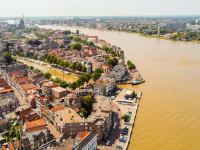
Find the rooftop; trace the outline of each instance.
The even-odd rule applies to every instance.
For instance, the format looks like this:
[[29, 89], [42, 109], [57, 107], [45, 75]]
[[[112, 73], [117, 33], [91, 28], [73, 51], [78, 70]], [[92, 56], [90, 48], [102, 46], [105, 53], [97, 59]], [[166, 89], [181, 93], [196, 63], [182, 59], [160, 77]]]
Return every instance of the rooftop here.
[[32, 128], [40, 126], [44, 126], [47, 125], [47, 124], [46, 120], [42, 119], [41, 119], [34, 121], [25, 123], [26, 129]]
[[51, 89], [57, 92], [63, 92], [68, 90], [64, 88], [63, 88], [59, 86], [60, 87], [53, 88]]
[[64, 123], [72, 123], [83, 122], [83, 120], [74, 110], [70, 108], [67, 108], [56, 112], [55, 114], [59, 116], [59, 118], [60, 118], [64, 119], [62, 121], [62, 123], [66, 124]]

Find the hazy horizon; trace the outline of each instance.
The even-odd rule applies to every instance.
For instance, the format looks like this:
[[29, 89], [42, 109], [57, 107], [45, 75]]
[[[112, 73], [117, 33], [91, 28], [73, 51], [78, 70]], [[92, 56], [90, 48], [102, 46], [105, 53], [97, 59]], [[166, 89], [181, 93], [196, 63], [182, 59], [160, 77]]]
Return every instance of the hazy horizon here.
[[16, 0], [18, 1], [7, 0], [7, 1], [1, 1], [0, 17], [9, 17], [22, 16], [24, 15], [30, 17], [52, 17], [75, 16], [100, 16], [104, 17], [109, 16], [123, 16], [121, 17], [128, 16], [186, 16], [199, 16], [200, 14], [199, 8], [200, 4], [200, 0], [181, 1], [183, 0], [170, 0], [166, 1], [154, 0], [145, 0], [141, 1], [137, 0], [126, 0], [122, 1], [118, 0], [108, 0], [110, 1], [103, 0], [99, 1], [93, 0], [67, 0], [69, 1], [61, 0], [36, 0], [29, 3], [24, 0]]

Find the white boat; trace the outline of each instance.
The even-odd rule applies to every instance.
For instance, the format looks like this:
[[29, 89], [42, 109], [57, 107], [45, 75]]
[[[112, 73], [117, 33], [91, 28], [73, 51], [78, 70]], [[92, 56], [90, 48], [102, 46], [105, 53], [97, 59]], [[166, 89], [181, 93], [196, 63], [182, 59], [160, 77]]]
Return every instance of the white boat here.
[[47, 65], [48, 68], [52, 68], [52, 66], [51, 65]]
[[64, 74], [69, 75], [70, 75], [70, 73], [65, 71], [64, 70]]

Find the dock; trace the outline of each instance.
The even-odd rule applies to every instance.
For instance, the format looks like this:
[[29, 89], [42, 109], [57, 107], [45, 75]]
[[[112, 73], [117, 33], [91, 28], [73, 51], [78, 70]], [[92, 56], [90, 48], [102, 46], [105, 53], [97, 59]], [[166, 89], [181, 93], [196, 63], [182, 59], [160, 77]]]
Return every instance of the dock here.
[[116, 145], [119, 145], [123, 147], [123, 150], [127, 150], [130, 142], [133, 129], [137, 113], [139, 105], [140, 100], [142, 95], [142, 91], [141, 93], [137, 92], [136, 91], [137, 95], [133, 100], [134, 104], [133, 106], [129, 105], [126, 105], [118, 104], [117, 100], [119, 99], [123, 99], [124, 95], [125, 95], [126, 89], [123, 89], [117, 96], [113, 102], [112, 100], [112, 102], [116, 103], [119, 107], [122, 113], [122, 115], [126, 114], [128, 110], [131, 110], [132, 114], [131, 116], [131, 120], [128, 122], [121, 121], [124, 123], [121, 124], [120, 129], [121, 129], [125, 126], [127, 126], [129, 129], [128, 135], [126, 135], [127, 137], [127, 139], [125, 143], [124, 142], [120, 142], [119, 139]]

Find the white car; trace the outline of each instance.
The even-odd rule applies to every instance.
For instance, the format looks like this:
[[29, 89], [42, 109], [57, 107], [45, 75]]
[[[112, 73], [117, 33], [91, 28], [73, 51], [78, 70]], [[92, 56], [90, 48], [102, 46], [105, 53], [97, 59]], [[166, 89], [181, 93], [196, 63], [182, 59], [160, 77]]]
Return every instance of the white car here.
[[117, 126], [117, 122], [116, 123], [115, 121], [114, 126]]
[[110, 145], [110, 141], [107, 141], [106, 144], [107, 146]]

